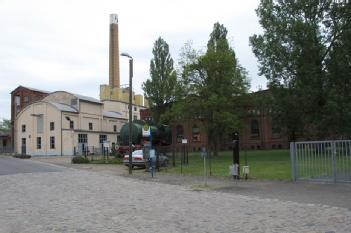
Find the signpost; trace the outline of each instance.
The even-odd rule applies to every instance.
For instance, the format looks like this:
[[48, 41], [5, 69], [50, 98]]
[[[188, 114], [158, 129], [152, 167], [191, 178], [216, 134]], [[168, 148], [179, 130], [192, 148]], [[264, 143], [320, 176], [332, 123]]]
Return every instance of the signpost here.
[[187, 139], [182, 139], [183, 149], [183, 155], [181, 157], [181, 173], [182, 175], [183, 164], [185, 164], [185, 150], [187, 142]]
[[201, 149], [201, 157], [203, 158], [204, 164], [204, 185], [207, 186], [207, 177], [206, 162], [206, 153], [207, 155], [206, 150], [206, 148], [203, 146]]
[[233, 135], [233, 145], [234, 143], [233, 150], [233, 167], [232, 174], [234, 179], [240, 179], [240, 169], [239, 152], [239, 134], [238, 132], [234, 132]]
[[104, 141], [103, 144], [103, 151], [105, 163], [107, 163], [107, 158], [109, 150], [109, 141]]

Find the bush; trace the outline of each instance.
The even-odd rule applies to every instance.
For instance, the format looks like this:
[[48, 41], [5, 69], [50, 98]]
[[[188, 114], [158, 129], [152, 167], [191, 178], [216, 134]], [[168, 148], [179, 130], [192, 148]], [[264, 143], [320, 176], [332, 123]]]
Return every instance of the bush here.
[[22, 155], [16, 154], [18, 155], [14, 155], [13, 157], [23, 159], [28, 159], [32, 157], [29, 155]]
[[72, 158], [72, 163], [75, 164], [89, 163], [89, 160], [86, 158], [82, 156], [77, 156]]

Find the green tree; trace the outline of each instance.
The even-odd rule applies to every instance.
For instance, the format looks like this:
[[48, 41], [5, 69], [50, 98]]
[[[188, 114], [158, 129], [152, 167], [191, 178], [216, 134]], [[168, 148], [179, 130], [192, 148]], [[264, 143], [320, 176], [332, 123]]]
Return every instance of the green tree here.
[[154, 56], [151, 60], [150, 65], [150, 74], [151, 80], [149, 79], [143, 83], [143, 88], [145, 96], [148, 100], [150, 104], [151, 112], [156, 122], [159, 122], [162, 114], [166, 111], [166, 105], [174, 101], [175, 96], [176, 84], [177, 79], [176, 72], [173, 66], [173, 60], [169, 52], [169, 47], [167, 43], [160, 37], [154, 42], [153, 55]]
[[340, 18], [345, 22], [340, 25], [345, 25], [343, 29], [336, 28], [338, 36], [335, 40], [333, 48], [327, 61], [326, 67], [328, 72], [327, 75], [327, 86], [328, 90], [327, 103], [327, 111], [324, 124], [330, 126], [329, 129], [334, 132], [338, 132], [345, 137], [351, 137], [351, 94], [350, 90], [351, 86], [351, 33], [351, 24], [350, 20], [351, 14], [351, 3], [341, 8], [336, 9], [338, 16], [343, 15], [345, 16]]
[[249, 40], [260, 65], [260, 74], [266, 77], [272, 90], [274, 102], [274, 110], [280, 121], [287, 129], [291, 140], [295, 140], [297, 134], [308, 131], [308, 126], [313, 126], [313, 132], [318, 131], [321, 135], [327, 126], [323, 120], [327, 114], [327, 100], [328, 92], [327, 69], [326, 65], [334, 46], [346, 24], [344, 20], [340, 20], [343, 16], [337, 13], [339, 8], [345, 7], [341, 4], [335, 4], [330, 1], [304, 0], [276, 0], [261, 0], [257, 13], [264, 31], [262, 35], [253, 35]]
[[0, 123], [0, 130], [10, 130], [11, 128], [11, 121], [7, 119], [3, 119]]
[[198, 56], [194, 50], [188, 47], [185, 52], [186, 55], [181, 64], [183, 66], [181, 79], [182, 87], [186, 90], [184, 95], [172, 108], [174, 114], [177, 118], [182, 117], [188, 119], [201, 119], [208, 136], [208, 140], [216, 155], [218, 150], [218, 146], [221, 139], [241, 127], [240, 113], [242, 112], [241, 103], [241, 98], [247, 91], [249, 86], [245, 69], [239, 65], [233, 50], [229, 45], [227, 38], [227, 29], [221, 24], [215, 23], [207, 45], [207, 50], [205, 54]]

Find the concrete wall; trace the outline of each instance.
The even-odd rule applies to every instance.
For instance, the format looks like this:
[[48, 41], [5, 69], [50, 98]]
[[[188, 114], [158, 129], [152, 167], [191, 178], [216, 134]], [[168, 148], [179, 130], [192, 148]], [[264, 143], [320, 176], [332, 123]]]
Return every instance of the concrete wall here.
[[[50, 104], [43, 102], [39, 102], [31, 105], [24, 109], [18, 116], [16, 123], [16, 145], [15, 152], [20, 154], [22, 149], [22, 138], [26, 138], [26, 154], [33, 155], [61, 155], [61, 112], [54, 107]], [[37, 119], [42, 115], [43, 117], [43, 128], [42, 132], [38, 132], [37, 123]], [[55, 137], [55, 148], [51, 149], [50, 146], [50, 137]], [[37, 147], [37, 137], [41, 137], [41, 147], [39, 150]], [[54, 122], [54, 130], [50, 130], [50, 122]], [[22, 132], [22, 125], [25, 125], [26, 129], [25, 132]]]
[[[128, 102], [114, 101], [110, 100], [106, 100], [104, 101], [103, 102], [104, 106], [104, 110], [118, 112], [122, 114], [121, 118], [128, 119], [129, 119], [129, 111], [128, 106], [129, 106]], [[133, 105], [132, 110], [133, 119], [134, 119], [134, 115], [136, 115], [138, 120], [140, 120], [140, 110], [143, 109], [147, 109], [143, 106], [139, 105]]]
[[69, 93], [62, 91], [59, 91], [52, 93], [44, 98], [43, 101], [48, 101], [62, 103], [69, 105], [71, 105], [72, 98], [73, 99], [78, 99], [75, 96]]
[[[99, 135], [106, 135], [111, 147], [113, 143], [117, 144], [117, 135], [126, 120], [106, 117], [105, 118], [101, 115], [102, 109], [101, 105], [85, 103], [82, 104], [84, 110], [91, 113], [82, 113], [62, 112], [50, 103], [44, 102], [39, 102], [31, 105], [24, 109], [18, 116], [16, 120], [16, 144], [15, 153], [22, 154], [22, 138], [26, 138], [26, 154], [34, 156], [61, 155], [61, 147], [62, 149], [62, 155], [73, 155], [74, 148], [78, 149], [78, 134], [87, 134], [88, 138], [88, 144], [85, 146], [98, 148], [101, 146], [99, 140]], [[42, 132], [38, 132], [37, 121], [42, 115], [43, 121]], [[55, 137], [55, 149], [50, 148], [50, 137]], [[41, 137], [41, 148], [37, 149], [37, 137]], [[54, 122], [54, 130], [50, 130], [50, 122]], [[74, 128], [70, 129], [70, 121], [74, 121]], [[93, 123], [93, 129], [89, 130], [89, 123]], [[26, 129], [25, 132], [22, 132], [22, 125], [25, 125]], [[117, 128], [117, 132], [114, 132], [114, 124]], [[61, 132], [62, 134], [62, 144], [61, 141]]]

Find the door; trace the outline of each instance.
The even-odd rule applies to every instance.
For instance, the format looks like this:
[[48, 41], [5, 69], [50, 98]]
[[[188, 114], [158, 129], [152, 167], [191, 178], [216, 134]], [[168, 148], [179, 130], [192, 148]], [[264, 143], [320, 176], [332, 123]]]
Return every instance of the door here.
[[26, 154], [26, 138], [22, 138], [21, 150], [21, 154], [24, 155]]

